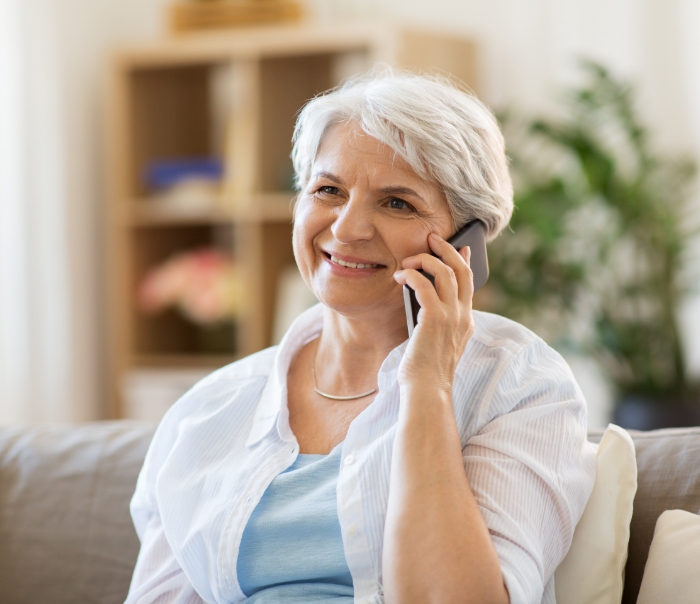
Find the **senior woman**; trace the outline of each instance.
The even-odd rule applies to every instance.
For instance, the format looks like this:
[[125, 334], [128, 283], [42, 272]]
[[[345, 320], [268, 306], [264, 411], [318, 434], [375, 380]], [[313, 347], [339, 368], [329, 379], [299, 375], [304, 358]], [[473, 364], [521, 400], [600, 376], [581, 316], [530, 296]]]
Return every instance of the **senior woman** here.
[[[198, 384], [170, 410], [158, 428], [141, 473], [130, 509], [142, 544], [127, 603], [421, 603], [554, 603], [553, 572], [566, 553], [594, 481], [594, 459], [585, 442], [585, 402], [565, 362], [537, 336], [505, 318], [471, 310], [473, 290], [468, 248], [456, 250], [445, 240], [470, 219], [482, 220], [491, 239], [507, 225], [512, 209], [512, 190], [502, 136], [492, 115], [478, 100], [441, 79], [384, 71], [359, 78], [306, 104], [296, 125], [293, 157], [299, 188], [294, 214], [293, 249], [302, 276], [321, 303], [298, 317], [280, 344], [221, 369]], [[412, 286], [422, 307], [416, 329], [408, 339], [401, 287]], [[435, 276], [434, 287], [417, 269]]]

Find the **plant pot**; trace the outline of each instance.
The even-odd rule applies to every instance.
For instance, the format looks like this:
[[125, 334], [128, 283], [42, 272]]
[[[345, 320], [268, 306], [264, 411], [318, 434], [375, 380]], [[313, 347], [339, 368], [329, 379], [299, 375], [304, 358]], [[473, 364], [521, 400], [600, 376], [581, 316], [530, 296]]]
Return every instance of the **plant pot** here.
[[700, 406], [697, 401], [694, 405], [686, 403], [681, 400], [674, 400], [669, 397], [664, 398], [641, 394], [629, 394], [620, 398], [615, 407], [613, 422], [626, 429], [643, 430], [648, 430], [677, 427], [687, 427], [700, 425]]
[[236, 335], [235, 324], [230, 322], [224, 322], [213, 324], [200, 326], [198, 330], [198, 353], [215, 355], [220, 354], [230, 355], [235, 353], [236, 347]]

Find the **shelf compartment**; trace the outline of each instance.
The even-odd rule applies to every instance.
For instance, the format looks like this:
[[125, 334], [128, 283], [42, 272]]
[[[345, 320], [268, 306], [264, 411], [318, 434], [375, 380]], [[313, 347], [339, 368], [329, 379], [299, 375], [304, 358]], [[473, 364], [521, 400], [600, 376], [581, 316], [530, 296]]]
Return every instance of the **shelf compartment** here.
[[[172, 225], [165, 227], [142, 227], [134, 229], [130, 234], [133, 249], [132, 264], [133, 281], [131, 287], [132, 297], [131, 311], [133, 330], [132, 334], [134, 350], [137, 355], [160, 355], [173, 353], [177, 355], [207, 354], [208, 350], [203, 332], [206, 328], [197, 325], [188, 320], [175, 310], [170, 309], [154, 315], [147, 314], [138, 309], [136, 302], [136, 295], [139, 285], [149, 269], [163, 262], [175, 254], [202, 247], [214, 247], [229, 251], [233, 251], [233, 230], [230, 226], [220, 225], [204, 225], [192, 226]], [[238, 348], [236, 329], [232, 328], [226, 345], [220, 346], [222, 354], [235, 355]]]
[[259, 147], [260, 167], [260, 188], [264, 192], [292, 191], [293, 173], [291, 160], [289, 156], [291, 149], [291, 140], [297, 113], [306, 102], [333, 85], [334, 63], [335, 54], [330, 53], [266, 58], [260, 61], [260, 143]]
[[144, 181], [145, 168], [154, 160], [214, 157], [221, 155], [221, 142], [224, 126], [215, 123], [222, 110], [216, 90], [221, 88], [226, 76], [225, 65], [208, 63], [166, 67], [138, 68], [129, 71], [130, 129], [130, 188], [133, 195], [142, 196], [151, 192]]

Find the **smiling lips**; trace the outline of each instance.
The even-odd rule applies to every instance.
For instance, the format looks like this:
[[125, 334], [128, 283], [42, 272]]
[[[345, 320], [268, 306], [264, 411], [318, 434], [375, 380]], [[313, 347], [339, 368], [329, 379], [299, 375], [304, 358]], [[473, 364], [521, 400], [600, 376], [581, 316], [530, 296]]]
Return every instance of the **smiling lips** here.
[[377, 268], [381, 265], [375, 264], [361, 263], [347, 262], [340, 259], [332, 255], [329, 255], [332, 262], [341, 266], [354, 269], [360, 269]]

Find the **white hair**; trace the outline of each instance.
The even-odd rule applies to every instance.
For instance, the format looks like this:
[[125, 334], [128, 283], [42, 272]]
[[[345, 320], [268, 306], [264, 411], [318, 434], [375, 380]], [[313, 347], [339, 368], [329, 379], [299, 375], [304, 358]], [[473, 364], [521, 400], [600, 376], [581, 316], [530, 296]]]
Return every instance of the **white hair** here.
[[362, 76], [349, 79], [341, 85], [309, 101], [300, 112], [294, 132], [292, 154], [297, 188], [301, 190], [308, 184], [312, 166], [327, 128], [340, 123], [357, 122], [364, 132], [385, 144], [406, 161], [418, 175], [436, 184], [444, 192], [455, 228], [479, 218], [485, 224], [488, 238], [493, 239], [509, 222], [513, 208], [513, 191], [503, 137], [495, 118], [488, 108], [473, 95], [459, 88], [446, 78], [393, 70], [383, 65]]

